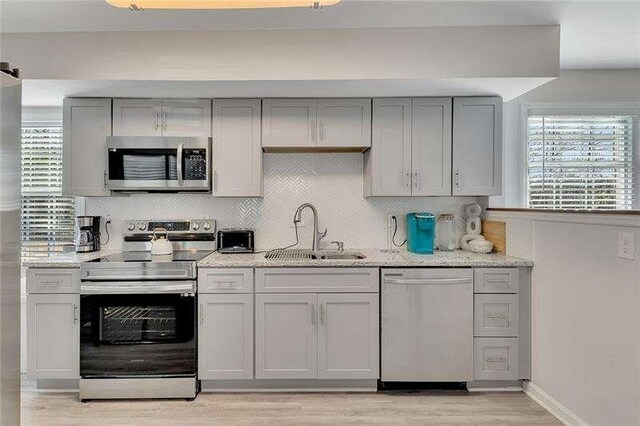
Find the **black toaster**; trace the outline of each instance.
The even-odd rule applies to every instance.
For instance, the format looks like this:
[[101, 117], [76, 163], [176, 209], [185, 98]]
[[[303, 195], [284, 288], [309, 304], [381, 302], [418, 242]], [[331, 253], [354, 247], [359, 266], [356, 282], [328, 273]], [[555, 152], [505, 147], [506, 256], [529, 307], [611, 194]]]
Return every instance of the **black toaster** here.
[[218, 230], [217, 237], [217, 248], [219, 253], [254, 253], [254, 232], [252, 229], [232, 228], [227, 228]]

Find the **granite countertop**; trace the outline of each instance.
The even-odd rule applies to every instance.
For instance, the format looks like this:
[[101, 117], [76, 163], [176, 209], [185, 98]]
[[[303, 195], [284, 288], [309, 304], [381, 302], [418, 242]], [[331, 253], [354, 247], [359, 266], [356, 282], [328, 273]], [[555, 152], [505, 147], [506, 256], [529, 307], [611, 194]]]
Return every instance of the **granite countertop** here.
[[394, 253], [390, 253], [375, 249], [349, 249], [344, 252], [356, 252], [364, 254], [367, 258], [355, 260], [350, 259], [310, 260], [293, 261], [289, 260], [266, 260], [264, 252], [249, 254], [223, 254], [215, 252], [198, 262], [198, 267], [291, 267], [295, 266], [318, 267], [529, 267], [533, 266], [533, 262], [529, 260], [507, 256], [495, 253], [483, 254], [460, 250], [449, 252], [436, 251], [433, 255], [420, 255], [407, 252], [403, 250]]
[[104, 249], [99, 251], [86, 253], [77, 253], [73, 252], [50, 256], [48, 257], [31, 257], [23, 259], [22, 264], [23, 267], [39, 268], [79, 268], [81, 263], [119, 252], [122, 250], [108, 249]]

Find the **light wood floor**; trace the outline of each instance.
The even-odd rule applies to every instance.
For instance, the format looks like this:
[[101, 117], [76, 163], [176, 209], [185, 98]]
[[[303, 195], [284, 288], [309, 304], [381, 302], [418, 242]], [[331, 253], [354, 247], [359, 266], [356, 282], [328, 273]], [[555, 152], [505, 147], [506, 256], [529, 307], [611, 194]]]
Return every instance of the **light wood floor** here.
[[35, 391], [32, 385], [23, 386], [22, 403], [22, 425], [88, 425], [92, 426], [109, 425], [224, 425], [228, 424], [253, 425], [361, 424], [480, 425], [560, 425], [558, 421], [523, 393], [470, 393], [459, 391], [393, 392], [372, 394], [318, 393], [290, 393], [200, 394], [193, 403], [182, 400], [148, 401], [95, 401], [84, 403], [78, 401], [77, 394], [65, 393], [44, 393]]

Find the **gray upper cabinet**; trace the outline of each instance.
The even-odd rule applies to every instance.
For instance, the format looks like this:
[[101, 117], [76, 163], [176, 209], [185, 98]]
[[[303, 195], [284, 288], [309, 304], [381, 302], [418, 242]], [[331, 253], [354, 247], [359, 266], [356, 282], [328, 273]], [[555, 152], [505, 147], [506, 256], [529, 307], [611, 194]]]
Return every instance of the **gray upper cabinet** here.
[[263, 99], [263, 108], [262, 143], [263, 148], [291, 148], [295, 147], [302, 148], [316, 148], [316, 132], [317, 104], [315, 99]]
[[372, 148], [364, 154], [364, 196], [411, 196], [411, 98], [381, 98], [373, 100], [373, 123]]
[[461, 196], [501, 195], [502, 191], [502, 99], [498, 97], [455, 97], [454, 101], [453, 118], [453, 186], [452, 195]]
[[245, 197], [262, 197], [263, 185], [262, 175], [261, 122], [261, 103], [259, 99], [214, 99], [213, 104], [212, 133], [213, 137], [213, 187], [212, 191], [214, 196]]
[[186, 136], [206, 137], [211, 135], [211, 100], [207, 99], [113, 99], [113, 136]]
[[113, 99], [113, 136], [162, 136], [162, 99]]
[[412, 103], [412, 192], [412, 196], [446, 196], [451, 194], [451, 162], [452, 102], [451, 98], [413, 98]]
[[111, 135], [111, 99], [65, 98], [63, 110], [63, 190], [64, 195], [83, 196], [107, 196], [111, 193], [106, 187], [106, 170], [107, 164], [106, 137]]
[[317, 100], [318, 129], [317, 148], [345, 148], [360, 147], [365, 148], [371, 146], [371, 99], [321, 99]]
[[373, 137], [371, 150], [365, 154], [364, 166], [365, 170], [364, 196], [431, 196], [451, 194], [451, 98], [382, 98], [374, 99], [373, 116]]
[[327, 98], [325, 99], [264, 99], [263, 104], [262, 146], [266, 151], [305, 150], [363, 150], [371, 146], [371, 98]]

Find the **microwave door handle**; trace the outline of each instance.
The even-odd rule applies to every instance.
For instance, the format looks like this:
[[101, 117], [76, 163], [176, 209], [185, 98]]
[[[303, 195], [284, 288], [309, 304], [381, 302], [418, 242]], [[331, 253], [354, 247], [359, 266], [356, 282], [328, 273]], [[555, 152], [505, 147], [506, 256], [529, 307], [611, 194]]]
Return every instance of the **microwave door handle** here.
[[177, 174], [178, 184], [179, 186], [183, 186], [183, 172], [182, 168], [183, 156], [183, 152], [184, 144], [181, 142], [178, 143], [177, 152], [177, 160], [176, 158], [177, 166]]

